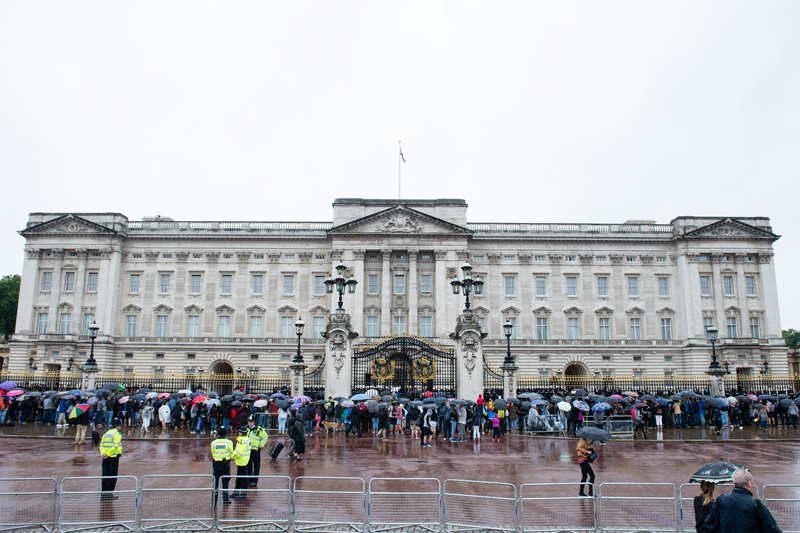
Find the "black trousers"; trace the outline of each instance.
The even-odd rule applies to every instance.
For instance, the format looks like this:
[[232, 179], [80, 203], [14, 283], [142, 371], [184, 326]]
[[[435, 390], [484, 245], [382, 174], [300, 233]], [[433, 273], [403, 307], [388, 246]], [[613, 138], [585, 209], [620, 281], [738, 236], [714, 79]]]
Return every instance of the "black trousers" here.
[[580, 490], [579, 494], [584, 494], [584, 483], [587, 479], [593, 485], [589, 485], [588, 491], [588, 495], [593, 495], [593, 486], [595, 479], [595, 475], [591, 466], [588, 460], [578, 464], [580, 464], [582, 474]]
[[109, 457], [102, 460], [102, 474], [103, 478], [101, 481], [101, 491], [110, 492], [114, 490], [117, 482], [116, 476], [118, 475], [119, 462], [120, 456], [115, 457]]
[[228, 491], [230, 478], [225, 476], [230, 476], [230, 463], [214, 462], [213, 467], [213, 475], [215, 479], [215, 495], [214, 502], [217, 503], [217, 492], [221, 482], [223, 490], [222, 497], [223, 501], [228, 501]]
[[[240, 491], [248, 488], [249, 483], [248, 470], [248, 464], [244, 465], [237, 465], [237, 469], [235, 485], [235, 490]], [[239, 492], [236, 496], [242, 497], [246, 497], [246, 492]]]
[[249, 483], [256, 483], [257, 481], [256, 477], [260, 475], [261, 457], [261, 451], [258, 449], [251, 449], [250, 457], [249, 461], [247, 465], [247, 473], [249, 478]]

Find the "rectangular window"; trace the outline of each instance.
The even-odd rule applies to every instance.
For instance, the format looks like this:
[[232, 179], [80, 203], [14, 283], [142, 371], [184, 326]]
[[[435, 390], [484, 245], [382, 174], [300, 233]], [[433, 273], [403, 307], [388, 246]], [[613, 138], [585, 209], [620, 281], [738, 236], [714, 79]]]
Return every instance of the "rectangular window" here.
[[394, 278], [394, 294], [399, 295], [405, 294], [405, 276], [400, 275], [396, 275]]
[[535, 256], [535, 261], [538, 262], [544, 262], [548, 259], [547, 258], [546, 256], [537, 256], [539, 255]]
[[760, 338], [760, 325], [758, 317], [751, 317], [749, 321], [750, 321], [750, 331], [751, 337], [756, 338]]
[[484, 256], [474, 256], [473, 258], [473, 262], [483, 262], [484, 260]]
[[284, 286], [283, 295], [292, 295], [293, 293], [294, 279], [294, 275], [284, 275]]
[[672, 340], [671, 323], [671, 318], [661, 318], [661, 322], [662, 340]]
[[138, 294], [139, 292], [139, 282], [140, 276], [137, 274], [134, 274], [130, 275], [130, 281], [129, 292], [133, 294]]
[[431, 294], [432, 290], [432, 275], [423, 275], [420, 277], [421, 283], [421, 294]]
[[748, 296], [755, 296], [756, 292], [755, 277], [753, 276], [745, 276], [746, 284], [746, 292]]
[[97, 288], [98, 274], [96, 273], [88, 273], [87, 280], [86, 288], [86, 292], [96, 292]]
[[630, 297], [635, 297], [639, 295], [638, 286], [638, 277], [628, 277], [628, 291]]
[[230, 316], [219, 316], [219, 337], [226, 338], [230, 336]]
[[723, 276], [723, 294], [726, 296], [734, 296], [733, 278], [732, 276]]
[[703, 296], [711, 296], [711, 285], [709, 276], [700, 276], [701, 294]]
[[262, 317], [260, 316], [250, 316], [250, 338], [261, 338]]
[[736, 317], [727, 317], [727, 328], [728, 338], [738, 338], [738, 325]]
[[503, 258], [505, 262], [512, 262], [515, 260], [515, 256], [504, 256]]
[[168, 316], [164, 315], [157, 316], [157, 320], [156, 337], [167, 337], [168, 335], [167, 331], [168, 321]]
[[188, 316], [188, 329], [187, 333], [189, 337], [200, 337], [199, 330], [199, 316]]
[[52, 272], [43, 272], [42, 274], [41, 291], [51, 291]]
[[66, 272], [64, 275], [64, 292], [71, 292], [74, 290], [74, 286], [75, 272]]
[[610, 318], [599, 318], [599, 331], [601, 340], [610, 340]]
[[319, 296], [325, 294], [325, 276], [314, 276], [314, 295]]
[[95, 322], [95, 314], [91, 313], [84, 314], [83, 330], [83, 335], [90, 335], [89, 327]]
[[379, 336], [378, 327], [378, 317], [367, 317], [367, 337], [372, 337], [374, 338]]
[[253, 275], [253, 294], [263, 294], [263, 275]]
[[659, 296], [664, 297], [669, 297], [669, 291], [668, 278], [664, 277], [660, 277], [658, 280], [659, 292]]
[[250, 354], [250, 360], [253, 361], [257, 361], [259, 359], [259, 355], [257, 354]]
[[577, 256], [565, 256], [565, 258], [564, 258], [566, 262], [576, 262], [577, 260]]
[[137, 316], [135, 315], [128, 315], [126, 318], [126, 337], [136, 337]]
[[394, 325], [394, 333], [401, 333], [405, 332], [405, 317], [394, 317], [393, 321]]
[[641, 340], [641, 327], [640, 318], [630, 318], [631, 339], [636, 340]]
[[605, 262], [607, 261], [607, 257], [605, 256], [596, 256], [595, 259], [596, 262]]
[[504, 278], [505, 286], [505, 296], [515, 296], [515, 277], [511, 276], [507, 276]]
[[191, 278], [190, 294], [199, 294], [201, 289], [201, 275], [192, 275]]
[[568, 318], [568, 329], [569, 339], [574, 340], [578, 340], [580, 335], [579, 328], [579, 319], [575, 318]]
[[325, 331], [325, 317], [313, 317], [313, 338], [322, 338], [322, 336]]
[[160, 294], [168, 294], [169, 292], [170, 278], [170, 274], [161, 274], [160, 279]]
[[713, 317], [705, 317], [704, 319], [703, 317], [703, 322], [705, 337], [709, 339], [708, 329], [714, 326], [714, 321]]
[[39, 313], [38, 317], [37, 330], [37, 334], [45, 334], [47, 331], [48, 317], [48, 313]]
[[567, 277], [567, 296], [577, 296], [577, 277]]
[[71, 313], [62, 313], [60, 317], [60, 333], [65, 335], [70, 333], [70, 329]]
[[125, 353], [124, 355], [124, 359], [133, 359], [133, 353]]
[[315, 254], [315, 260], [325, 260], [326, 258], [326, 254]]
[[368, 277], [368, 289], [367, 293], [370, 295], [378, 295], [378, 275], [369, 274]]
[[544, 340], [548, 339], [548, 318], [537, 318], [537, 338], [540, 340]]
[[420, 335], [423, 337], [433, 337], [432, 328], [432, 317], [421, 317], [420, 322]]
[[222, 278], [222, 294], [231, 294], [232, 288], [232, 276], [230, 275], [223, 275]]
[[639, 262], [638, 261], [638, 257], [636, 256], [626, 256], [626, 262], [631, 263]]
[[547, 362], [548, 360], [548, 356], [546, 355], [540, 355], [539, 357], [539, 361], [542, 362]]
[[284, 254], [285, 261], [286, 260], [293, 260], [295, 259], [295, 255], [293, 254]]
[[[203, 255], [204, 254], [201, 254], [193, 253], [192, 256], [193, 259], [202, 259]], [[262, 257], [263, 259], [263, 256]]]
[[536, 277], [536, 296], [542, 297], [546, 296], [546, 277]]
[[294, 328], [293, 323], [293, 317], [289, 316], [283, 316], [281, 319], [281, 333], [283, 338], [291, 338], [295, 336]]
[[478, 320], [481, 332], [484, 333], [486, 333], [485, 317], [479, 317]]
[[598, 292], [598, 296], [608, 296], [607, 277], [598, 277], [597, 280]]
[[656, 257], [656, 263], [666, 263], [666, 257], [660, 256], [662, 257]]

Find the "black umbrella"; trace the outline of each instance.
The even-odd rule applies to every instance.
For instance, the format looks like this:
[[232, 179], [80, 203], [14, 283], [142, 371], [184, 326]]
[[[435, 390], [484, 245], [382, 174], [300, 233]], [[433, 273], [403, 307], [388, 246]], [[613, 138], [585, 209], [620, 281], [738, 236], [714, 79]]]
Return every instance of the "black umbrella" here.
[[271, 395], [268, 397], [271, 399], [282, 399], [286, 396], [284, 394], [280, 393], [275, 393]]
[[505, 400], [499, 399], [494, 401], [493, 400], [492, 404], [495, 409], [506, 410], [507, 408], [507, 403]]
[[246, 394], [242, 391], [236, 390], [238, 391], [234, 391], [232, 394], [234, 397], [239, 398], [244, 397]]
[[759, 410], [764, 410], [766, 409], [766, 405], [762, 404], [757, 404], [753, 406], [755, 410], [756, 409]]
[[508, 398], [508, 403], [516, 404], [518, 405], [522, 403], [521, 400], [520, 400], [516, 398], [510, 398], [509, 400]]
[[689, 398], [693, 399], [698, 397], [700, 396], [692, 391], [686, 390], [680, 393], [680, 395], [684, 398]]
[[604, 442], [609, 440], [612, 438], [610, 434], [605, 431], [599, 429], [594, 427], [583, 427], [577, 431], [576, 436], [590, 440]]
[[218, 398], [218, 393], [216, 392], [211, 392], [208, 394], [208, 398]]
[[749, 398], [745, 395], [739, 395], [735, 398], [741, 402], [748, 403], [752, 403], [751, 399]]
[[142, 387], [137, 390], [137, 394], [146, 394], [152, 392], [153, 392], [152, 389], [146, 387]]
[[383, 401], [381, 402], [391, 403], [392, 401], [392, 397], [389, 395], [383, 395], [381, 399]]
[[231, 395], [226, 395], [221, 398], [221, 402], [230, 402], [234, 400], [234, 397]]
[[673, 395], [669, 397], [669, 400], [674, 402], [678, 402], [685, 398], [680, 395]]
[[279, 408], [281, 408], [285, 409], [289, 406], [289, 402], [285, 401], [287, 400], [278, 399], [275, 401], [275, 405]]
[[144, 394], [138, 394], [134, 396], [131, 398], [138, 401], [145, 401], [146, 399], [146, 395]]
[[713, 408], [719, 408], [722, 406], [722, 402], [719, 399], [715, 398], [709, 398], [704, 400], [705, 404], [706, 404]]
[[588, 394], [589, 393], [585, 390], [580, 388], [576, 388], [571, 391], [570, 394], [577, 396], [587, 396]]
[[259, 399], [261, 399], [266, 400], [270, 398], [270, 395], [260, 393], [255, 396]]
[[345, 400], [347, 400], [348, 399], [340, 396], [336, 396], [338, 397], [334, 397], [333, 400], [339, 402]]
[[322, 399], [318, 400], [314, 401], [315, 405], [325, 405], [326, 401]]
[[436, 405], [442, 405], [447, 402], [447, 398], [446, 397], [442, 397], [438, 396], [433, 399]]
[[239, 407], [243, 405], [242, 402], [237, 400], [231, 403], [231, 406], [235, 407]]
[[117, 383], [112, 383], [114, 382], [110, 383], [109, 383], [103, 387], [104, 389], [112, 391], [117, 391], [124, 390], [124, 388], [120, 385]]
[[257, 399], [258, 398], [252, 395], [248, 395], [238, 399], [244, 402], [255, 402]]
[[550, 402], [556, 404], [554, 403], [558, 403], [564, 401], [563, 397], [562, 397], [558, 395], [552, 395], [550, 398]]
[[424, 404], [433, 404], [435, 400], [434, 401], [434, 398], [427, 397], [429, 398], [424, 398], [423, 401]]
[[773, 401], [777, 400], [777, 397], [773, 395], [768, 395], [764, 394], [766, 395], [760, 395], [757, 397], [759, 401], [761, 401], [768, 400]]
[[800, 406], [800, 397], [798, 397], [793, 400], [795, 401], [796, 405]]
[[715, 484], [727, 483], [731, 482], [732, 475], [735, 470], [744, 468], [740, 465], [728, 462], [713, 462], [703, 466], [695, 472], [690, 479], [690, 483], [699, 483], [705, 481]]
[[409, 406], [414, 407], [421, 407], [424, 405], [426, 405], [421, 401], [420, 401], [414, 400], [416, 401], [411, 401], [409, 404]]
[[406, 404], [407, 404], [411, 401], [409, 398], [405, 397], [401, 397], [400, 399], [399, 397], [399, 403]]
[[620, 403], [625, 404], [629, 403], [625, 400], [620, 398], [613, 397], [610, 397], [609, 399], [609, 403]]
[[780, 407], [784, 408], [788, 408], [793, 404], [794, 404], [793, 400], [786, 398], [780, 400], [779, 405]]
[[532, 405], [533, 404], [529, 401], [523, 401], [521, 405], [522, 408], [526, 410], [530, 408]]
[[543, 399], [543, 395], [536, 393], [522, 393], [517, 395], [517, 397], [521, 399], [525, 399], [526, 398], [531, 400], [531, 401], [539, 399]]
[[656, 401], [656, 399], [653, 395], [647, 394], [645, 394], [638, 399], [641, 401]]

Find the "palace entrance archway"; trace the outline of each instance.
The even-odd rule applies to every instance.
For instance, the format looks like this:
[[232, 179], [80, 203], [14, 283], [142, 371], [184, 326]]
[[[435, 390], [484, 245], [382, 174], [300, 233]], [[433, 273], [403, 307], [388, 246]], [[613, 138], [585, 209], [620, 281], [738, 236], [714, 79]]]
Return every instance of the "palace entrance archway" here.
[[565, 369], [564, 373], [565, 377], [581, 377], [588, 376], [588, 369], [583, 365], [579, 363], [570, 363]]
[[222, 396], [233, 393], [234, 377], [234, 370], [230, 362], [224, 361], [215, 361], [211, 366], [209, 370], [211, 374], [210, 390], [205, 392], [216, 391]]

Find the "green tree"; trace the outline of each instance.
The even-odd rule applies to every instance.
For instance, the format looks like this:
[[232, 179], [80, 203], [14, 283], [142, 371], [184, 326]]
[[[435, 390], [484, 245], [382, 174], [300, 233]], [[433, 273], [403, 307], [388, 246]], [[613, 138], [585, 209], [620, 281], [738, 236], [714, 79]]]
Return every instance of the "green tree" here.
[[21, 275], [9, 275], [0, 278], [0, 333], [3, 337], [8, 338], [14, 333], [21, 280]]
[[782, 335], [788, 347], [792, 348], [796, 348], [800, 342], [800, 331], [793, 329], [783, 330]]

